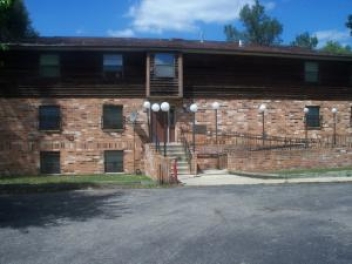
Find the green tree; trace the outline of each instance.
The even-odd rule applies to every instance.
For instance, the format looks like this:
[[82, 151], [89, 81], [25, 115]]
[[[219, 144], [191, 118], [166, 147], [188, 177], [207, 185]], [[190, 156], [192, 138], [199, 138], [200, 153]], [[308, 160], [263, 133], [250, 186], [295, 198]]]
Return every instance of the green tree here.
[[239, 19], [242, 23], [244, 30], [242, 31], [231, 25], [225, 25], [224, 32], [228, 41], [234, 41], [242, 39], [246, 42], [262, 45], [272, 45], [277, 44], [281, 42], [280, 35], [282, 34], [283, 28], [282, 24], [276, 19], [269, 16], [265, 13], [265, 7], [260, 4], [258, 0], [256, 0], [254, 6], [245, 5], [240, 12]]
[[348, 19], [345, 25], [347, 25], [345, 26], [351, 30], [350, 33], [352, 36], [352, 14], [348, 16]]
[[297, 35], [294, 41], [290, 43], [292, 44], [291, 45], [295, 46], [309, 49], [313, 49], [317, 47], [318, 43], [318, 38], [315, 36], [311, 36], [308, 32], [304, 32], [304, 33]]
[[0, 42], [16, 41], [27, 38], [32, 38], [38, 35], [36, 31], [32, 27], [30, 18], [25, 5], [22, 0], [0, 0]]
[[333, 54], [344, 55], [352, 55], [352, 51], [351, 47], [347, 45], [345, 46], [341, 45], [339, 42], [335, 41], [328, 41], [322, 49], [321, 47], [321, 51]]

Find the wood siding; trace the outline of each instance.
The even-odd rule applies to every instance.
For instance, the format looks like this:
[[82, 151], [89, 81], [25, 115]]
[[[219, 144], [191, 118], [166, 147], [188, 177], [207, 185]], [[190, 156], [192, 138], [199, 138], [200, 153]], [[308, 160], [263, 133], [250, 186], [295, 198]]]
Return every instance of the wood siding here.
[[237, 98], [270, 98], [293, 99], [352, 99], [352, 87], [349, 79], [350, 75], [351, 64], [347, 62], [325, 61], [316, 61], [319, 65], [319, 81], [316, 83], [306, 83], [304, 79], [305, 74], [304, 69], [305, 62], [310, 60], [287, 58], [278, 58], [222, 55], [210, 55], [184, 54], [184, 96], [187, 98], [210, 98], [216, 96], [224, 97], [231, 96]]
[[0, 54], [0, 96], [13, 97], [114, 97], [119, 96], [135, 98], [154, 97], [184, 98], [188, 99], [197, 98], [212, 98], [216, 96], [220, 97], [269, 99], [330, 100], [352, 100], [352, 71], [352, 62], [332, 60], [315, 60], [319, 65], [318, 83], [307, 83], [304, 79], [305, 75], [304, 66], [307, 60], [295, 58], [262, 57], [247, 55], [203, 54], [175, 53], [175, 78], [159, 78], [155, 76], [154, 56], [157, 52], [150, 53], [147, 57], [147, 52], [137, 51], [122, 52], [124, 63], [122, 74], [114, 78], [114, 76], [107, 78], [103, 72], [103, 55], [116, 52], [90, 51], [46, 51], [45, 54], [58, 54], [60, 58], [60, 78], [42, 78], [39, 73], [39, 65], [40, 55], [45, 53], [38, 51], [15, 51], [9, 50]]
[[[10, 96], [14, 97], [23, 96], [39, 97], [43, 96], [48, 97], [69, 97], [112, 96], [145, 97], [145, 53], [132, 52], [130, 53], [123, 53], [123, 70], [122, 75], [114, 77], [114, 76], [107, 78], [103, 71], [103, 52], [78, 51], [54, 52], [45, 52], [45, 54], [58, 54], [60, 57], [60, 77], [56, 78], [44, 78], [40, 76], [39, 71], [40, 52], [34, 51], [29, 52], [21, 51], [16, 52], [12, 51], [4, 52], [2, 59], [3, 65], [0, 75], [1, 96]], [[114, 52], [106, 52], [110, 55]]]

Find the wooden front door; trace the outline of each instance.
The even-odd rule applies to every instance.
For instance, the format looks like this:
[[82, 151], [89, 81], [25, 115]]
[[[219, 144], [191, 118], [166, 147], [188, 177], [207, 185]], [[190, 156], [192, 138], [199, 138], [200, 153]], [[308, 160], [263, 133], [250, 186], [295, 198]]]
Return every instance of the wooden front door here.
[[160, 111], [156, 113], [151, 113], [151, 121], [152, 141], [155, 142], [164, 142], [166, 139], [166, 142], [175, 142], [175, 134], [176, 114], [175, 108], [171, 108], [169, 112], [170, 113], [167, 113]]

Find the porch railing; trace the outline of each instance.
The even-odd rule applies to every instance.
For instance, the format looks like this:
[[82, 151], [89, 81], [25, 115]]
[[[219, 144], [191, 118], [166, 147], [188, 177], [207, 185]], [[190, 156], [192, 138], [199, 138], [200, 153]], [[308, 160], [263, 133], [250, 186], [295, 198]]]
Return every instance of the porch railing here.
[[188, 162], [190, 167], [191, 167], [192, 156], [191, 147], [187, 139], [186, 131], [182, 128], [181, 129], [181, 142], [186, 156], [187, 162]]
[[[352, 135], [330, 135], [318, 138], [302, 138], [278, 136], [263, 135], [265, 136], [259, 135], [244, 133], [233, 133], [229, 134], [224, 134], [218, 135], [217, 145], [212, 138], [203, 137], [197, 138], [196, 147], [198, 153], [225, 153], [235, 149], [241, 148], [247, 150], [284, 149], [311, 148], [317, 149], [321, 148], [344, 147], [352, 147]], [[185, 139], [190, 138], [191, 135], [189, 131], [183, 131], [183, 136]]]

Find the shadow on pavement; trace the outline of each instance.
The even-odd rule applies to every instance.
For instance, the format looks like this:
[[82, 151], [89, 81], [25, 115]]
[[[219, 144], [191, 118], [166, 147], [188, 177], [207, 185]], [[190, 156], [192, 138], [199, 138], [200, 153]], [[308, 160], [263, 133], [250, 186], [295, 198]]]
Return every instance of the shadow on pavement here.
[[43, 228], [55, 225], [62, 225], [69, 221], [79, 221], [83, 222], [96, 217], [108, 219], [118, 218], [130, 212], [123, 200], [124, 193], [122, 191], [106, 192], [94, 192], [72, 191], [67, 192], [40, 194], [16, 195], [6, 196], [8, 195], [0, 196], [0, 228], [8, 228], [21, 229], [31, 227], [41, 227]]

